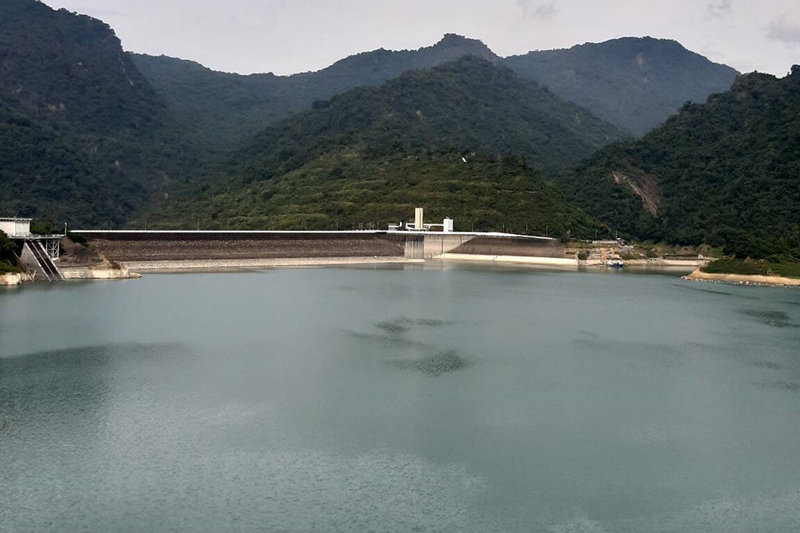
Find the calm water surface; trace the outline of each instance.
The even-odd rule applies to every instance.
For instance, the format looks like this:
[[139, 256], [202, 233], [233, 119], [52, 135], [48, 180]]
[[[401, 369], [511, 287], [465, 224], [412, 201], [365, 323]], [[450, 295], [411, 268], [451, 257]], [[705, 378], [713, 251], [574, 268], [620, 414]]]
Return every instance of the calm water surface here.
[[149, 275], [140, 280], [39, 286], [0, 292], [0, 531], [792, 531], [800, 529], [800, 291], [690, 283], [665, 275], [559, 273], [525, 270], [489, 271], [449, 268], [279, 270], [244, 274]]

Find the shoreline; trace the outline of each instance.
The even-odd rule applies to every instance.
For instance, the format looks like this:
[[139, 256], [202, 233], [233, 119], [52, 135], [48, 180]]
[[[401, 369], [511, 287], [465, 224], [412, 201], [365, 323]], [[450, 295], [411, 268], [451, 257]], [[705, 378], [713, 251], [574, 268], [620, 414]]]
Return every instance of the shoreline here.
[[380, 256], [322, 257], [288, 258], [241, 259], [221, 260], [166, 260], [144, 261], [121, 261], [120, 264], [129, 271], [141, 274], [152, 273], [224, 272], [243, 272], [275, 268], [307, 268], [348, 265], [381, 264], [412, 264], [423, 263], [424, 260], [401, 257]]
[[445, 253], [433, 258], [437, 260], [457, 262], [471, 262], [494, 263], [519, 264], [535, 265], [552, 267], [565, 268], [572, 270], [578, 270], [579, 263], [578, 259], [552, 257], [530, 256], [494, 255], [473, 254]]
[[717, 273], [708, 273], [697, 269], [682, 278], [689, 281], [697, 281], [714, 282], [743, 285], [767, 286], [782, 287], [795, 287], [800, 288], [800, 279], [796, 278], [789, 278], [778, 276], [750, 275]]
[[30, 276], [23, 272], [11, 272], [7, 273], [0, 274], [0, 287], [12, 287], [16, 286], [32, 281]]
[[[120, 261], [117, 268], [106, 265], [81, 266], [77, 265], [66, 265], [61, 268], [65, 280], [115, 280], [140, 278], [142, 274], [155, 273], [231, 273], [283, 268], [316, 268], [355, 265], [385, 265], [424, 264], [426, 259], [414, 259], [401, 256], [334, 256], [330, 257], [299, 257], [232, 259], [192, 259]], [[758, 286], [793, 287], [800, 288], [800, 279], [774, 276], [707, 273], [684, 261], [643, 260], [626, 262], [625, 266], [634, 271], [654, 270], [679, 273], [689, 271], [682, 279], [689, 281], [699, 281]], [[454, 253], [445, 253], [431, 258], [435, 261], [459, 263], [473, 263], [539, 266], [574, 271], [591, 270], [602, 267], [572, 258]], [[0, 276], [0, 286], [20, 285], [34, 280], [24, 274], [13, 273]]]

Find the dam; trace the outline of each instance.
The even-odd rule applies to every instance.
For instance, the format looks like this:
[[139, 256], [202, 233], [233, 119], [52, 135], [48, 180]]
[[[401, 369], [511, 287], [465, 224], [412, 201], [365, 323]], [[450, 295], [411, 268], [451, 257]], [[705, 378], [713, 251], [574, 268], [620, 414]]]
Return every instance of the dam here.
[[12, 280], [2, 280], [3, 284], [18, 284], [23, 281], [75, 279], [116, 279], [139, 277], [141, 272], [233, 271], [277, 267], [424, 262], [428, 260], [521, 263], [578, 268], [578, 259], [567, 257], [564, 244], [559, 240], [545, 236], [479, 231], [455, 232], [453, 219], [447, 217], [440, 223], [423, 223], [423, 208], [417, 207], [413, 221], [390, 224], [386, 230], [192, 230], [76, 229], [57, 235], [35, 235], [29, 230], [31, 219], [1, 218], [2, 227], [12, 238], [24, 243], [18, 263], [22, 271]]
[[133, 270], [146, 270], [169, 264], [175, 269], [190, 269], [199, 262], [210, 268], [243, 262], [242, 266], [257, 266], [259, 262], [283, 259], [305, 260], [368, 259], [372, 262], [422, 261], [437, 258], [447, 258], [448, 254], [459, 256], [531, 256], [553, 258], [564, 258], [564, 247], [560, 241], [546, 237], [483, 232], [388, 231], [374, 230], [350, 231], [264, 231], [158, 230], [111, 230], [79, 229], [72, 232], [86, 239], [89, 244], [111, 262], [119, 263]]

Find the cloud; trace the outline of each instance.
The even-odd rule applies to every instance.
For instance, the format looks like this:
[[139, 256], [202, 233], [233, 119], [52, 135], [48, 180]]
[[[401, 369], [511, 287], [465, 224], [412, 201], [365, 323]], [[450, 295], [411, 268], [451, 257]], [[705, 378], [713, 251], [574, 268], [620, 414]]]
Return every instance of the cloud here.
[[708, 14], [710, 18], [725, 18], [731, 16], [733, 13], [733, 0], [722, 0], [719, 4], [707, 4], [707, 8]]
[[707, 44], [700, 51], [702, 55], [709, 59], [713, 61], [722, 61], [726, 58], [726, 54], [718, 49]]
[[525, 17], [528, 18], [549, 19], [555, 16], [559, 9], [557, 2], [557, 0], [551, 0], [544, 2], [535, 3], [531, 0], [517, 0], [517, 4], [522, 10]]
[[800, 18], [796, 17], [785, 16], [774, 20], [767, 26], [767, 34], [768, 38], [779, 41], [791, 46], [800, 44]]

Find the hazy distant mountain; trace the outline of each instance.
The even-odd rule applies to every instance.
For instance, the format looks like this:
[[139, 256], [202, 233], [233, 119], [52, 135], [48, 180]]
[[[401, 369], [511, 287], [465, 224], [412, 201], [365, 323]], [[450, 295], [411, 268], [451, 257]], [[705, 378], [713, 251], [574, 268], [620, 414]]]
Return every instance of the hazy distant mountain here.
[[[249, 146], [235, 154], [228, 165], [218, 171], [221, 176], [208, 180], [212, 184], [200, 195], [170, 203], [152, 217], [177, 226], [186, 221], [186, 213], [198, 213], [202, 221], [212, 224], [217, 216], [233, 217], [237, 224], [250, 224], [269, 219], [287, 206], [307, 214], [311, 200], [325, 212], [336, 211], [331, 203], [346, 190], [354, 203], [372, 198], [371, 194], [360, 195], [361, 183], [369, 177], [364, 169], [380, 167], [377, 162], [389, 162], [408, 157], [422, 160], [406, 170], [426, 175], [425, 164], [433, 153], [462, 153], [469, 162], [474, 151], [482, 158], [508, 159], [521, 169], [523, 156], [529, 166], [557, 174], [604, 145], [622, 136], [618, 130], [578, 107], [560, 99], [534, 83], [521, 78], [508, 69], [471, 56], [430, 69], [409, 72], [378, 87], [360, 87], [315, 104], [313, 109], [293, 116], [259, 133]], [[442, 203], [472, 205], [466, 195], [477, 194], [478, 188], [452, 188], [447, 197], [432, 195], [430, 205]], [[296, 195], [272, 196], [273, 185], [262, 183], [273, 180], [284, 184], [297, 179]], [[315, 186], [326, 194], [305, 195], [301, 190], [307, 173], [315, 175]], [[246, 215], [232, 216], [240, 198]], [[341, 214], [335, 222], [346, 224], [358, 222]], [[248, 194], [257, 191], [261, 201], [244, 201]], [[509, 210], [508, 224], [521, 220]], [[317, 221], [323, 226], [330, 223], [331, 217]], [[414, 183], [417, 178], [411, 174], [403, 179]], [[492, 194], [493, 184], [480, 194]], [[394, 217], [397, 210], [389, 209], [386, 216]], [[402, 180], [392, 178], [391, 183], [402, 184]], [[346, 160], [347, 166], [331, 162]], [[347, 215], [361, 211], [349, 209]]]
[[362, 53], [343, 59], [320, 71], [284, 76], [269, 74], [239, 75], [212, 71], [197, 63], [163, 56], [158, 57], [136, 54], [131, 55], [132, 60], [158, 91], [163, 95], [178, 118], [186, 127], [192, 139], [209, 148], [224, 150], [240, 146], [248, 141], [259, 130], [300, 110], [308, 109], [314, 100], [325, 99], [358, 86], [378, 85], [407, 71], [432, 67], [470, 54], [493, 62], [499, 60], [482, 42], [447, 33], [436, 45], [415, 50], [391, 51], [383, 49]]
[[775, 253], [800, 259], [800, 67], [794, 66], [791, 75], [779, 80], [770, 75], [753, 73], [739, 77], [729, 91], [712, 96], [707, 103], [686, 105], [679, 114], [638, 141], [612, 145], [600, 151], [562, 181], [569, 198], [612, 227], [635, 237], [693, 244], [706, 242], [741, 256], [762, 257]]
[[649, 38], [637, 38], [627, 37], [600, 43], [589, 43], [562, 50], [533, 51], [526, 54], [504, 58], [504, 63], [521, 75], [545, 85], [557, 95], [580, 105], [609, 122], [638, 135], [646, 133], [678, 110], [687, 100], [702, 104], [710, 94], [727, 90], [739, 72], [727, 66], [713, 63], [704, 57], [688, 50], [675, 41]]

